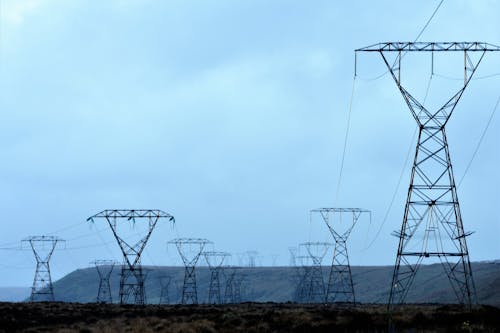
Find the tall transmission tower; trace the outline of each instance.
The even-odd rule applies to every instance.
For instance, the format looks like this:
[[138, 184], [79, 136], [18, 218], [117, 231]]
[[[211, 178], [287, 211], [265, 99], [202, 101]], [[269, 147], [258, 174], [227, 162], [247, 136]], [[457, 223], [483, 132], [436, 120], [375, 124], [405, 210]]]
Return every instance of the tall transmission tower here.
[[[120, 304], [134, 303], [140, 305], [145, 305], [145, 291], [144, 282], [145, 278], [141, 262], [141, 255], [150, 237], [158, 222], [165, 219], [173, 223], [176, 223], [173, 216], [160, 210], [147, 210], [143, 209], [137, 210], [118, 210], [105, 210], [88, 218], [87, 221], [94, 223], [96, 219], [104, 219], [109, 226], [123, 254], [123, 263], [121, 267], [119, 297], [120, 295]], [[141, 226], [145, 228], [144, 235], [135, 242], [126, 241], [120, 234], [121, 228], [120, 226], [129, 221], [134, 227], [137, 222], [142, 222]]]
[[[437, 258], [442, 263], [458, 301], [470, 307], [475, 301], [475, 290], [466, 239], [468, 235], [464, 230], [446, 134], [445, 127], [486, 52], [500, 51], [500, 47], [482, 42], [391, 42], [377, 44], [356, 50], [356, 52], [375, 52], [380, 54], [419, 128], [419, 133], [401, 230], [396, 233], [399, 243], [388, 305], [390, 310], [394, 305], [403, 303], [423, 259], [432, 257]], [[410, 93], [401, 83], [401, 69], [403, 56], [415, 52], [430, 52], [433, 60], [435, 53], [454, 53], [463, 58], [463, 70], [464, 80], [457, 92], [440, 107], [433, 110], [427, 108], [414, 97]]]
[[211, 275], [209, 287], [208, 300], [208, 304], [222, 304], [220, 282], [220, 273], [224, 262], [231, 254], [224, 252], [208, 251], [210, 252], [203, 252], [204, 257], [209, 267]]
[[99, 285], [96, 300], [97, 303], [112, 303], [112, 298], [110, 282], [110, 277], [116, 263], [114, 260], [96, 260], [91, 262], [95, 267], [99, 277]]
[[323, 277], [322, 262], [332, 244], [325, 242], [307, 242], [299, 244], [299, 247], [303, 248], [309, 257], [310, 259], [311, 266], [309, 267], [308, 278], [305, 282], [308, 284], [307, 289], [307, 302], [314, 303], [323, 303], [325, 299], [325, 286]]
[[29, 245], [33, 252], [37, 262], [36, 269], [31, 292], [30, 300], [31, 302], [42, 301], [55, 301], [54, 294], [49, 263], [52, 255], [58, 243], [66, 242], [63, 240], [54, 236], [31, 236], [21, 241], [21, 245], [29, 244]]
[[160, 294], [159, 303], [157, 304], [169, 304], [170, 302], [169, 293], [169, 289], [171, 281], [171, 277], [166, 275], [164, 275], [159, 277], [160, 289], [161, 287]]
[[[355, 304], [356, 302], [353, 282], [347, 247], [347, 240], [357, 222], [363, 213], [368, 213], [371, 221], [371, 211], [358, 208], [320, 208], [311, 210], [312, 220], [314, 215], [320, 215], [322, 220], [328, 228], [334, 239], [334, 248], [330, 273], [326, 290], [326, 303], [338, 302]], [[350, 215], [346, 218], [343, 216]]]
[[182, 295], [182, 304], [198, 304], [197, 287], [195, 268], [201, 254], [207, 244], [211, 244], [210, 240], [199, 238], [178, 238], [167, 242], [170, 244], [174, 244], [178, 251], [185, 266], [185, 271]]

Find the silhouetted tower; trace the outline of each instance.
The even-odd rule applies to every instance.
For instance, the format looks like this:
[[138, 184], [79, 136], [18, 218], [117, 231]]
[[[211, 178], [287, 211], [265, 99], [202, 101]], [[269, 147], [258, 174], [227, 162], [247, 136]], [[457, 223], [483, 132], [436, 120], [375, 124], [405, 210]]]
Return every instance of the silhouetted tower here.
[[50, 270], [49, 262], [54, 251], [58, 243], [65, 242], [65, 241], [57, 237], [51, 236], [31, 236], [21, 241], [23, 248], [25, 243], [29, 245], [35, 256], [37, 262], [36, 269], [31, 292], [30, 300], [31, 302], [42, 301], [54, 301], [54, 294]]
[[234, 290], [233, 285], [234, 277], [238, 268], [239, 267], [231, 266], [226, 266], [223, 272], [225, 276], [225, 285], [224, 302], [227, 303], [235, 303], [234, 300]]
[[257, 251], [247, 251], [246, 254], [247, 262], [247, 266], [252, 268], [255, 267], [256, 267], [259, 254]]
[[347, 247], [347, 240], [357, 222], [362, 214], [368, 213], [371, 221], [371, 211], [358, 208], [321, 208], [319, 209], [311, 210], [311, 220], [316, 214], [321, 216], [321, 220], [326, 224], [335, 241], [331, 268], [326, 291], [326, 303], [338, 302], [355, 304], [356, 301], [353, 282]]
[[116, 262], [112, 260], [96, 260], [90, 263], [95, 265], [99, 278], [99, 285], [96, 300], [97, 303], [112, 303], [112, 298], [110, 282], [110, 277], [115, 266]]
[[[173, 216], [160, 210], [105, 210], [97, 214], [86, 219], [93, 223], [97, 219], [105, 219], [107, 222], [123, 254], [123, 263], [121, 268], [120, 281], [120, 289], [119, 293], [120, 299], [120, 304], [135, 303], [133, 304], [144, 305], [146, 301], [145, 298], [145, 288], [144, 284], [145, 278], [142, 266], [140, 261], [142, 253], [155, 227], [160, 220], [165, 219], [173, 223], [176, 223]], [[144, 233], [145, 235], [136, 242], [127, 241], [120, 236], [120, 230], [118, 226], [127, 222], [135, 226], [137, 222], [143, 222], [140, 226], [145, 227]]]
[[208, 304], [222, 304], [220, 285], [220, 274], [224, 261], [231, 255], [226, 252], [221, 252], [211, 251], [209, 252], [204, 252], [203, 254], [208, 265], [210, 270], [211, 276], [209, 287], [208, 300]]
[[242, 294], [244, 294], [243, 289], [243, 283], [246, 276], [246, 275], [237, 270], [236, 270], [235, 274], [234, 274], [232, 283], [233, 287], [233, 299], [232, 303], [233, 303], [237, 304], [242, 302]]
[[182, 304], [198, 304], [197, 287], [195, 268], [199, 258], [206, 245], [212, 243], [208, 240], [199, 238], [178, 238], [168, 242], [173, 245], [174, 243], [185, 266], [185, 271], [182, 295]]
[[[482, 42], [442, 42], [438, 43], [420, 42], [391, 42], [377, 44], [356, 50], [356, 52], [375, 52], [380, 54], [390, 73], [419, 127], [419, 133], [401, 230], [396, 233], [399, 243], [388, 305], [389, 309], [398, 304], [403, 303], [423, 258], [437, 257], [441, 262], [459, 302], [471, 306], [475, 301], [475, 290], [466, 239], [468, 235], [464, 230], [446, 135], [445, 127], [477, 68], [486, 52], [500, 51], [500, 47]], [[464, 80], [455, 94], [442, 106], [434, 109], [426, 107], [415, 98], [410, 93], [401, 83], [401, 68], [403, 56], [415, 52], [421, 55], [424, 51], [432, 54], [432, 71], [434, 71], [434, 53], [455, 52], [463, 59], [463, 70]]]
[[325, 288], [323, 276], [322, 261], [332, 244], [325, 242], [306, 242], [301, 244], [298, 246], [304, 249], [303, 253], [307, 253], [310, 259], [311, 266], [307, 269], [311, 270], [308, 273], [310, 279], [305, 281], [308, 284], [306, 301], [312, 303], [323, 303], [325, 299]]
[[308, 301], [309, 297], [309, 282], [311, 281], [312, 265], [312, 261], [311, 257], [307, 254], [308, 255], [301, 254], [296, 255], [297, 265], [297, 282], [295, 294], [295, 301], [300, 303], [304, 303]]
[[170, 301], [169, 296], [169, 289], [171, 281], [171, 277], [166, 275], [164, 275], [159, 277], [160, 289], [161, 287], [160, 293], [159, 304], [169, 304]]

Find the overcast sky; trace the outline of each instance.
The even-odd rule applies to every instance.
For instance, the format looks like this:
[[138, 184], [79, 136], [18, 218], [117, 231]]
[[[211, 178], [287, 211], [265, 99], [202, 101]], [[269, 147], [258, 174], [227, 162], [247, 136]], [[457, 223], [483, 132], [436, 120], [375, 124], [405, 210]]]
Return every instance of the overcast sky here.
[[[377, 54], [359, 54], [344, 170], [337, 198], [336, 193], [353, 82], [354, 49], [383, 41], [413, 41], [440, 1], [184, 1], [121, 1], [1, 0], [0, 39], [0, 205], [1, 209], [0, 242], [5, 249], [18, 245], [20, 240], [31, 235], [53, 234], [68, 240], [65, 250], [56, 251], [52, 263], [54, 280], [97, 259], [120, 259], [118, 248], [105, 224], [91, 226], [85, 218], [107, 208], [156, 208], [176, 216], [176, 229], [163, 224], [154, 233], [143, 259], [144, 264], [164, 265], [180, 263], [176, 252], [165, 243], [178, 235], [212, 239], [215, 249], [237, 254], [251, 249], [260, 252], [262, 264], [271, 264], [271, 254], [278, 255], [277, 264], [289, 264], [288, 248], [304, 241], [332, 240], [324, 225], [309, 221], [309, 209], [321, 207], [361, 207], [373, 211], [372, 221], [363, 218], [355, 228], [349, 246], [352, 264], [393, 264], [398, 240], [389, 234], [401, 226], [411, 164], [403, 165], [413, 141], [415, 123], [390, 76], [368, 81], [387, 70]], [[499, 148], [500, 118], [497, 112], [472, 165], [458, 191], [466, 230], [476, 231], [468, 240], [472, 261], [500, 258], [498, 206], [500, 202]], [[449, 124], [447, 133], [457, 181], [462, 177], [500, 93], [500, 75], [472, 81]], [[482, 41], [500, 45], [499, 1], [445, 1], [419, 41]], [[35, 259], [30, 251], [4, 250], [0, 252], [0, 285], [31, 285]], [[405, 56], [401, 78], [422, 101], [430, 72], [429, 55]], [[428, 101], [440, 106], [457, 90], [461, 81], [435, 76], [432, 80]], [[460, 55], [435, 55], [435, 73], [456, 79], [463, 76]], [[488, 53], [477, 72], [477, 78], [500, 72], [500, 54]], [[137, 233], [126, 225], [123, 234]], [[395, 203], [388, 209], [396, 189]], [[396, 187], [403, 169], [401, 185]]]

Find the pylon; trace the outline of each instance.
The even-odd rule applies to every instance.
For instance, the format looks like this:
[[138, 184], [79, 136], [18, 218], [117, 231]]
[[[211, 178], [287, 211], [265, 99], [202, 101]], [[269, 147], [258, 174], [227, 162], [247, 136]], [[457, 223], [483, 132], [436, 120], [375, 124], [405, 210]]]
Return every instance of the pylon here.
[[225, 252], [207, 251], [209, 252], [203, 252], [204, 257], [210, 269], [211, 277], [209, 286], [208, 301], [209, 304], [222, 304], [220, 285], [220, 273], [224, 262], [230, 255], [229, 253]]
[[[146, 301], [144, 282], [145, 279], [143, 269], [140, 261], [142, 253], [157, 223], [162, 219], [166, 219], [174, 223], [175, 221], [173, 216], [160, 210], [105, 210], [97, 214], [88, 218], [87, 221], [93, 222], [97, 219], [105, 219], [107, 222], [123, 254], [123, 263], [121, 267], [120, 282], [120, 304], [135, 303], [133, 304], [144, 305]], [[135, 225], [137, 221], [147, 222], [147, 228], [144, 236], [135, 243], [131, 244], [119, 235], [118, 222], [130, 222]]]
[[[401, 230], [395, 233], [399, 241], [388, 306], [390, 310], [394, 305], [403, 303], [415, 277], [422, 260], [431, 257], [438, 258], [441, 262], [459, 302], [470, 307], [475, 301], [475, 290], [466, 239], [469, 234], [464, 230], [446, 134], [445, 127], [476, 70], [486, 52], [500, 51], [500, 47], [490, 44], [477, 42], [443, 43], [402, 43], [398, 42], [378, 44], [356, 50], [356, 52], [376, 52], [380, 54], [419, 127], [419, 133]], [[435, 53], [459, 52], [463, 58], [464, 82], [458, 90], [442, 107], [432, 110], [424, 106], [405, 89], [401, 82], [401, 64], [403, 56], [411, 52], [430, 52], [433, 60]], [[395, 60], [389, 60], [390, 54], [395, 55]], [[475, 59], [470, 56], [477, 55]], [[432, 72], [434, 64], [432, 60]]]
[[97, 303], [112, 303], [112, 298], [110, 282], [110, 277], [116, 263], [114, 260], [94, 260], [91, 264], [95, 265], [99, 278], [99, 285], [96, 300]]
[[54, 236], [31, 236], [21, 241], [23, 248], [25, 244], [29, 244], [35, 256], [37, 262], [36, 269], [31, 292], [30, 300], [31, 302], [40, 301], [55, 301], [54, 292], [51, 277], [49, 262], [54, 251], [58, 243], [65, 242], [64, 240]]
[[[366, 213], [370, 214], [371, 221], [371, 212], [360, 208], [320, 208], [311, 210], [311, 219], [314, 219], [313, 215], [319, 214], [322, 220], [327, 226], [335, 241], [331, 267], [327, 286], [325, 299], [326, 303], [338, 302], [345, 303], [351, 303], [355, 305], [356, 301], [352, 276], [347, 247], [347, 240], [357, 222], [362, 214]], [[346, 214], [351, 215], [347, 218], [342, 218]]]
[[307, 285], [307, 295], [306, 301], [310, 303], [323, 303], [325, 299], [325, 286], [323, 276], [322, 261], [332, 244], [325, 242], [307, 242], [299, 244], [299, 248], [302, 248], [301, 252], [309, 256], [311, 266], [307, 268], [309, 271], [305, 274], [308, 275], [308, 280], [305, 281]]
[[168, 242], [170, 244], [174, 244], [178, 251], [185, 266], [185, 271], [182, 295], [182, 304], [198, 304], [197, 284], [195, 270], [198, 260], [206, 245], [212, 243], [208, 240], [199, 238], [178, 238]]

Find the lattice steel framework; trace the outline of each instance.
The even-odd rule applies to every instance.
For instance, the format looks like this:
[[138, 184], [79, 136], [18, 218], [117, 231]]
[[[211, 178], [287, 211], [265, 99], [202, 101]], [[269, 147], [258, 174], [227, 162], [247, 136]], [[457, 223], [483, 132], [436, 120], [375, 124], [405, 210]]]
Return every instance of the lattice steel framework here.
[[99, 277], [99, 282], [98, 291], [96, 299], [96, 303], [112, 303], [112, 298], [110, 281], [110, 277], [116, 263], [114, 260], [96, 260], [91, 262], [95, 267]]
[[299, 244], [299, 248], [303, 248], [302, 253], [307, 253], [310, 259], [311, 266], [306, 268], [306, 270], [310, 270], [304, 275], [308, 275], [308, 279], [305, 280], [307, 287], [307, 292], [306, 301], [310, 303], [323, 303], [325, 298], [325, 287], [323, 275], [322, 262], [332, 244], [325, 242], [307, 242]]
[[246, 252], [247, 263], [248, 267], [249, 267], [253, 268], [257, 266], [257, 262], [259, 255], [258, 251], [251, 250]]
[[[116, 209], [114, 210], [105, 210], [86, 219], [93, 223], [97, 219], [105, 219], [109, 226], [123, 254], [123, 263], [121, 267], [119, 297], [120, 295], [120, 304], [124, 304], [131, 303], [140, 305], [144, 305], [146, 301], [145, 296], [144, 280], [145, 280], [143, 269], [141, 263], [141, 255], [153, 231], [160, 220], [167, 220], [175, 224], [175, 220], [173, 216], [160, 210], [145, 210], [147, 209], [131, 210]], [[130, 222], [134, 224], [139, 221], [147, 223], [147, 228], [144, 236], [134, 243], [130, 243], [120, 236], [118, 225], [126, 222]]]
[[211, 243], [209, 240], [200, 238], [178, 238], [167, 242], [175, 245], [184, 264], [185, 271], [182, 294], [182, 304], [198, 304], [197, 284], [195, 271], [196, 265], [206, 245]]
[[230, 255], [230, 254], [226, 252], [208, 251], [202, 253], [209, 267], [211, 275], [209, 287], [208, 300], [208, 304], [222, 304], [221, 294], [220, 279], [220, 273], [222, 270], [222, 266], [224, 262]]
[[308, 302], [309, 298], [309, 290], [310, 292], [309, 283], [310, 279], [311, 281], [312, 265], [312, 261], [309, 255], [298, 254], [296, 257], [297, 263], [298, 261], [297, 268], [297, 283], [295, 293], [295, 301], [301, 303]]
[[246, 275], [241, 272], [237, 271], [236, 271], [233, 277], [233, 282], [232, 280], [233, 288], [233, 303], [237, 304], [242, 302], [242, 294], [246, 294], [243, 291], [243, 287], [244, 287], [243, 283], [246, 277]]
[[[475, 301], [475, 290], [466, 239], [468, 235], [464, 230], [446, 135], [445, 127], [486, 52], [500, 51], [500, 47], [491, 44], [479, 42], [427, 43], [395, 42], [397, 43], [382, 43], [359, 49], [355, 52], [375, 52], [380, 54], [390, 73], [419, 127], [419, 133], [401, 230], [395, 234], [400, 238], [388, 305], [390, 310], [394, 305], [403, 303], [423, 259], [436, 256], [442, 263], [458, 301], [470, 307]], [[426, 108], [404, 88], [401, 82], [401, 62], [403, 55], [409, 52], [431, 52], [434, 58], [434, 52], [461, 52], [463, 56], [464, 82], [458, 91], [440, 108], [433, 110]], [[419, 244], [417, 235], [423, 240]]]
[[171, 281], [171, 277], [167, 275], [159, 276], [160, 292], [159, 304], [169, 304], [170, 302], [169, 293], [169, 289]]
[[225, 277], [225, 283], [224, 302], [227, 303], [235, 303], [234, 298], [234, 287], [233, 285], [234, 277], [236, 274], [239, 267], [231, 266], [226, 266], [223, 272], [223, 273]]
[[[311, 211], [311, 215], [315, 214], [319, 214], [331, 233], [335, 241], [331, 267], [326, 290], [325, 299], [326, 303], [338, 302], [355, 304], [356, 302], [354, 287], [348, 253], [347, 246], [347, 241], [354, 227], [363, 213], [368, 213], [371, 220], [371, 211], [358, 208], [320, 208]], [[346, 219], [342, 217], [346, 214], [351, 215]]]
[[33, 252], [37, 262], [36, 269], [31, 292], [30, 300], [31, 302], [42, 301], [54, 301], [54, 292], [51, 277], [49, 262], [54, 251], [58, 243], [66, 242], [63, 240], [54, 236], [31, 236], [21, 241], [22, 248], [28, 243]]

